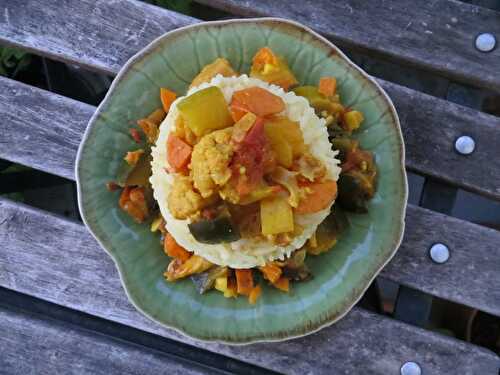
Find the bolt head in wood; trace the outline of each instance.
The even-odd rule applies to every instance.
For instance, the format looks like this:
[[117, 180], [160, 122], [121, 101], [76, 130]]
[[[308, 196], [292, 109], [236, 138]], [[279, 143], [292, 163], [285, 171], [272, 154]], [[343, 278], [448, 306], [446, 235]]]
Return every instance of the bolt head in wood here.
[[494, 35], [490, 33], [482, 33], [476, 37], [475, 44], [476, 47], [479, 51], [484, 52], [489, 52], [493, 50], [495, 48], [496, 44], [496, 39]]
[[450, 256], [449, 249], [447, 246], [441, 243], [434, 243], [436, 244], [432, 245], [429, 251], [430, 256], [432, 260], [436, 263], [441, 264], [447, 262]]
[[415, 362], [407, 362], [403, 364], [400, 370], [401, 375], [421, 375], [421, 369], [419, 365]]
[[474, 151], [475, 147], [475, 143], [474, 139], [469, 136], [461, 136], [456, 139], [455, 144], [455, 150], [459, 153], [463, 155], [466, 155], [470, 154]]

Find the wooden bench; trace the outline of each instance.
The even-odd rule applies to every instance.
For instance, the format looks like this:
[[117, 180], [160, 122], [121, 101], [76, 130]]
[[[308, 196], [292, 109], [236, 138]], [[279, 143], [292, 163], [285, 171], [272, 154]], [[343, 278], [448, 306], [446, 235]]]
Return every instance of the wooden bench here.
[[[163, 366], [173, 373], [235, 372], [330, 373], [397, 373], [406, 361], [418, 362], [424, 374], [461, 373], [498, 374], [499, 359], [490, 351], [356, 307], [337, 324], [307, 337], [277, 344], [261, 344], [238, 347], [196, 341], [159, 326], [138, 313], [127, 300], [112, 262], [82, 225], [0, 197], [0, 285], [9, 297], [0, 303], [0, 331], [9, 333], [0, 337], [0, 369], [22, 373], [14, 359], [46, 373], [61, 371], [63, 363], [96, 373], [105, 369], [108, 373], [158, 373]], [[339, 45], [387, 58], [476, 86], [500, 91], [500, 48], [487, 54], [476, 51], [473, 46], [475, 35], [487, 30], [500, 38], [500, 15], [494, 11], [450, 0], [435, 1], [421, 6], [409, 1], [384, 1], [382, 7], [355, 0], [336, 2], [297, 2], [300, 12], [281, 1], [204, 1], [236, 16], [275, 15], [296, 19], [318, 30]], [[129, 57], [162, 33], [199, 20], [132, 0], [111, 2], [33, 0], [26, 4], [13, 0], [5, 0], [0, 11], [0, 41], [54, 59], [113, 75]], [[380, 276], [430, 296], [435, 296], [500, 316], [500, 232], [436, 212], [436, 208], [409, 205], [405, 238], [397, 254]], [[379, 80], [396, 104], [404, 132], [408, 169], [445, 185], [447, 192], [462, 188], [500, 201], [500, 160], [497, 156], [500, 142], [500, 119], [496, 117], [412, 90], [387, 81]], [[73, 180], [76, 151], [87, 123], [96, 107], [5, 78], [0, 78], [0, 113], [3, 119], [0, 137], [0, 158]], [[101, 335], [101, 329], [83, 331], [74, 325], [68, 330], [61, 308], [80, 313], [83, 320], [107, 322], [143, 332], [145, 337], [164, 338], [179, 343], [162, 352], [147, 345], [137, 346], [138, 334], [125, 338], [129, 343]], [[47, 307], [41, 316], [9, 306], [10, 294], [30, 300], [45, 301]], [[429, 247], [436, 242], [445, 243], [451, 251], [451, 259], [443, 264], [434, 263], [429, 256]], [[454, 140], [464, 134], [474, 137], [476, 144], [474, 153], [464, 156], [454, 151]], [[125, 353], [130, 356], [102, 356], [105, 350]], [[62, 333], [63, 343], [45, 338]], [[28, 348], [19, 341], [27, 339], [34, 344]], [[110, 329], [109, 336], [118, 336], [117, 330]], [[443, 24], [443, 14], [450, 20]]]

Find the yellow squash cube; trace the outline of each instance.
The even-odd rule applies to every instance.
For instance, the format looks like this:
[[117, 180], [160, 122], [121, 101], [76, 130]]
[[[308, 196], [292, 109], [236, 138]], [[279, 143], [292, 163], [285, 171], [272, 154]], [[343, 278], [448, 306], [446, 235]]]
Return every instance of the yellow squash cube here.
[[184, 122], [195, 135], [200, 137], [213, 131], [231, 126], [233, 121], [229, 111], [228, 106], [221, 91], [218, 87], [213, 86], [201, 90], [193, 94], [179, 102], [177, 107]]
[[285, 197], [278, 197], [274, 198], [269, 198], [265, 199], [260, 202], [260, 210], [262, 233], [264, 235], [272, 235], [281, 233], [292, 232], [294, 229], [294, 221], [292, 208]]

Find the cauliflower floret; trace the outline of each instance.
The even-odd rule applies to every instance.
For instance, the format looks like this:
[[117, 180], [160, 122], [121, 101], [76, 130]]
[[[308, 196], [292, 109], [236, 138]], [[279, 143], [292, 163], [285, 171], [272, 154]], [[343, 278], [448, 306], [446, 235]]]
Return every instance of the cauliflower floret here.
[[200, 193], [203, 198], [211, 197], [216, 191], [218, 187], [227, 183], [231, 176], [231, 171], [229, 167], [234, 151], [230, 142], [232, 134], [232, 128], [225, 128], [227, 129], [218, 130], [206, 135], [194, 146], [190, 166], [195, 187]]
[[171, 190], [168, 197], [168, 207], [173, 216], [177, 219], [183, 220], [197, 213], [201, 209], [210, 203], [209, 201], [205, 199], [198, 193], [194, 189], [190, 178], [186, 176], [176, 176]]

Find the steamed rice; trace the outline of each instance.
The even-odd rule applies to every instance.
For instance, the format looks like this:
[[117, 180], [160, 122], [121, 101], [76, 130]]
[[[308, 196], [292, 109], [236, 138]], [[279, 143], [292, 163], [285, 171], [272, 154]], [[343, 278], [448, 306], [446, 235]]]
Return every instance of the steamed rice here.
[[[175, 121], [179, 113], [177, 109], [177, 103], [186, 97], [180, 97], [172, 104], [167, 116], [160, 126], [160, 133], [155, 147], [152, 148], [152, 176], [150, 180], [154, 191], [154, 196], [159, 205], [161, 213], [166, 222], [166, 227], [169, 232], [182, 247], [216, 264], [233, 268], [252, 268], [273, 260], [282, 260], [304, 244], [313, 234], [318, 226], [329, 214], [333, 201], [328, 208], [313, 214], [303, 215], [295, 215], [295, 222], [305, 229], [301, 234], [293, 238], [291, 243], [286, 246], [278, 246], [263, 240], [241, 239], [235, 242], [210, 245], [197, 242], [188, 229], [189, 220], [179, 220], [173, 217], [168, 208], [167, 199], [173, 182], [174, 176], [167, 173], [165, 168], [168, 167], [166, 146], [169, 133], [175, 129]], [[192, 88], [188, 91], [187, 96], [210, 86], [216, 86], [220, 88], [225, 98], [226, 102], [230, 102], [234, 92], [250, 87], [261, 87], [282, 98], [285, 104], [285, 109], [281, 114], [300, 124], [305, 144], [309, 147], [309, 152], [327, 167], [327, 178], [336, 181], [340, 172], [339, 161], [335, 158], [337, 151], [332, 151], [325, 124], [325, 120], [317, 117], [305, 98], [297, 96], [292, 92], [286, 92], [280, 87], [243, 75], [236, 77], [223, 77], [219, 74], [209, 82]]]

